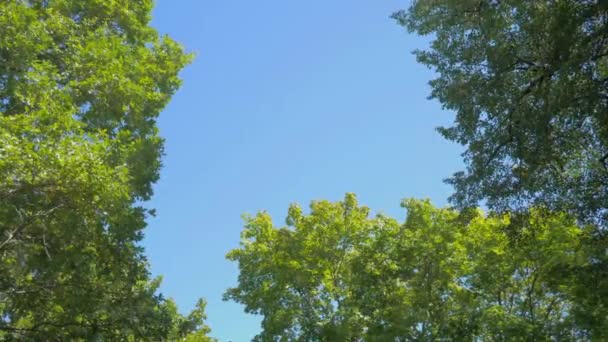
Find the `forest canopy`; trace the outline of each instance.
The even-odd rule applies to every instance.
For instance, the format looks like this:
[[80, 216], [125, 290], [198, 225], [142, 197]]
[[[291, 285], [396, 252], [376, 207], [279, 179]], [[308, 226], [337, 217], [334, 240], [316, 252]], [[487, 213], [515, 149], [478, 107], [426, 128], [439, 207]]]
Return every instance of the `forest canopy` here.
[[[245, 312], [261, 316], [261, 330], [254, 341], [412, 341], [608, 340], [608, 1], [576, 0], [418, 0], [391, 17], [410, 32], [428, 37], [429, 48], [414, 51], [418, 61], [435, 71], [430, 97], [454, 115], [454, 124], [437, 129], [446, 139], [462, 145], [465, 168], [447, 180], [454, 188], [450, 207], [437, 208], [428, 200], [404, 199], [405, 221], [372, 212], [348, 192], [342, 201], [313, 200], [308, 210], [294, 204], [289, 207], [285, 225], [277, 225], [266, 211], [245, 218], [239, 246], [226, 255], [239, 269], [237, 282], [224, 293], [224, 299], [244, 305]], [[150, 26], [153, 0], [0, 0], [0, 341], [215, 341], [207, 323], [206, 300], [199, 298], [190, 313], [181, 313], [175, 301], [159, 292], [162, 277], [153, 277], [142, 243], [147, 223], [156, 212], [148, 206], [161, 170], [165, 146], [156, 120], [181, 85], [180, 72], [194, 57], [180, 44]]]
[[453, 175], [449, 182], [456, 190], [451, 200], [460, 207], [474, 206], [483, 200], [492, 210], [520, 210], [534, 204], [572, 213], [581, 221], [598, 223], [605, 229], [608, 224], [608, 2], [580, 0], [546, 1], [441, 0], [414, 0], [411, 7], [392, 16], [410, 31], [431, 37], [430, 49], [415, 51], [418, 61], [436, 71], [439, 76], [430, 82], [432, 90], [431, 97], [456, 114], [454, 125], [438, 129], [444, 137], [465, 146], [464, 159], [467, 169]]
[[228, 258], [238, 263], [240, 271], [238, 285], [226, 291], [225, 298], [243, 304], [247, 312], [262, 315], [262, 331], [254, 340], [262, 341], [391, 341], [452, 339], [465, 341], [480, 340], [578, 340], [607, 338], [606, 310], [580, 294], [588, 291], [597, 295], [606, 289], [583, 288], [569, 272], [587, 264], [594, 251], [589, 250], [590, 229], [577, 226], [575, 219], [565, 214], [552, 213], [540, 208], [531, 209], [525, 216], [503, 215], [484, 215], [479, 209], [465, 214], [449, 208], [436, 208], [427, 200], [408, 199], [401, 202], [408, 216], [403, 223], [382, 214], [371, 217], [369, 208], [359, 205], [354, 194], [347, 194], [341, 202], [313, 201], [308, 214], [296, 203], [290, 207], [285, 226], [276, 226], [265, 211], [246, 218], [240, 247], [229, 252]]
[[189, 316], [181, 317], [172, 301], [157, 293], [160, 279], [152, 279], [140, 242], [150, 212], [141, 204], [152, 196], [152, 184], [158, 179], [164, 142], [159, 136], [155, 120], [180, 84], [178, 73], [192, 58], [181, 46], [167, 37], [161, 37], [149, 25], [152, 1], [13, 0], [0, 2], [0, 316], [0, 340], [173, 340], [208, 333], [204, 318], [205, 301], [201, 301]]

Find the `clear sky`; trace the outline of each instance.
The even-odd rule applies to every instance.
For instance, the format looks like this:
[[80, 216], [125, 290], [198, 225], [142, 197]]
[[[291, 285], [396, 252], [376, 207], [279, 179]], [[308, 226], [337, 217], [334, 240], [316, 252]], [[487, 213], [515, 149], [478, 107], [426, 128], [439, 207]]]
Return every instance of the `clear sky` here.
[[410, 51], [426, 46], [427, 40], [408, 33], [389, 18], [391, 13], [408, 6], [410, 0], [319, 0], [297, 1], [273, 0], [157, 0], [153, 24], [160, 32], [168, 34], [197, 54], [196, 60], [182, 74], [185, 83], [159, 118], [161, 133], [166, 139], [165, 165], [150, 206], [157, 208], [157, 217], [151, 220], [144, 244], [154, 273], [164, 275], [162, 291], [167, 297], [173, 297], [184, 312], [190, 310], [199, 296], [207, 298], [209, 320], [214, 336], [223, 341], [249, 341], [259, 330], [259, 318], [244, 313], [242, 305], [220, 300], [225, 289], [236, 284], [237, 266], [225, 260], [225, 253], [238, 246], [242, 224], [240, 214], [268, 210], [277, 224], [283, 224], [289, 202], [298, 202], [305, 206], [313, 199], [341, 200], [345, 192], [355, 192], [361, 202], [372, 209], [403, 218], [399, 203], [405, 197], [431, 198], [437, 205], [445, 205], [451, 189], [441, 181], [461, 167], [460, 147], [443, 140], [433, 128], [452, 122], [454, 116], [442, 110], [438, 102], [427, 100], [432, 72], [417, 63]]

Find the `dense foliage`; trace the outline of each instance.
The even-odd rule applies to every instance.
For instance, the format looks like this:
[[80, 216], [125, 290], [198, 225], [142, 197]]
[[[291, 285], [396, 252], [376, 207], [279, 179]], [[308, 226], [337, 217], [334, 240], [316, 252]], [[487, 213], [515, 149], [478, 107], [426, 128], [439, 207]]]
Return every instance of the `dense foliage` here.
[[240, 270], [238, 286], [227, 291], [225, 298], [244, 304], [247, 312], [263, 315], [262, 333], [255, 338], [260, 341], [390, 341], [451, 339], [461, 341], [484, 340], [579, 340], [607, 338], [608, 325], [588, 325], [587, 312], [579, 297], [581, 289], [566, 276], [567, 270], [589, 263], [585, 240], [589, 238], [589, 230], [578, 227], [573, 219], [564, 214], [553, 214], [537, 208], [524, 216], [485, 216], [479, 211], [469, 211], [463, 214], [451, 209], [434, 208], [428, 201], [408, 200], [402, 202], [408, 216], [403, 224], [385, 215], [369, 216], [369, 209], [358, 205], [354, 195], [348, 194], [342, 202], [317, 201], [312, 203], [308, 215], [297, 205], [290, 206], [286, 227], [276, 227], [267, 213], [245, 218], [246, 224], [240, 247], [230, 252], [228, 258], [238, 263]]
[[191, 333], [205, 333], [209, 330], [204, 324], [204, 302], [188, 317], [179, 316], [172, 303], [156, 293], [159, 280], [151, 280], [142, 249], [139, 245], [149, 212], [140, 205], [152, 195], [152, 185], [158, 178], [163, 142], [158, 135], [155, 120], [180, 83], [177, 75], [190, 58], [177, 43], [166, 37], [162, 38], [149, 25], [152, 0], [115, 0], [10, 0], [0, 2], [0, 316], [0, 339], [47, 340], [160, 340], [181, 338]]
[[[227, 255], [241, 269], [237, 286], [226, 291], [225, 299], [244, 304], [246, 311], [264, 317], [257, 341], [295, 341], [516, 340], [608, 340], [608, 23], [608, 2], [585, 0], [539, 1], [511, 0], [419, 0], [393, 17], [413, 32], [431, 36], [431, 49], [417, 52], [418, 60], [437, 71], [431, 96], [456, 113], [455, 125], [439, 130], [447, 138], [464, 145], [466, 169], [448, 180], [457, 190], [452, 199], [458, 209], [433, 207], [428, 200], [404, 200], [407, 219], [402, 223], [385, 215], [374, 216], [349, 193], [342, 202], [313, 201], [307, 214], [297, 204], [290, 207], [285, 227], [276, 227], [267, 212], [246, 218], [240, 246]], [[160, 278], [152, 280], [140, 242], [151, 211], [144, 206], [159, 175], [163, 145], [155, 120], [180, 85], [178, 73], [191, 60], [180, 45], [149, 27], [152, 0], [0, 0], [0, 340], [210, 341], [203, 299], [187, 317], [180, 314], [174, 302], [158, 293]], [[474, 209], [481, 201], [488, 205], [491, 215]]]
[[585, 308], [578, 311], [589, 327], [606, 329], [608, 301], [608, 83], [608, 1], [568, 0], [558, 1], [418, 0], [408, 10], [396, 13], [394, 17], [411, 31], [431, 37], [430, 49], [416, 52], [419, 61], [435, 70], [439, 77], [431, 82], [432, 98], [438, 99], [445, 108], [457, 112], [454, 126], [439, 129], [446, 138], [464, 145], [466, 171], [457, 173], [448, 181], [456, 187], [451, 201], [461, 208], [474, 206], [482, 202], [496, 212], [525, 212], [534, 205], [574, 215], [579, 223], [596, 225], [586, 242], [587, 260], [583, 265], [563, 270], [578, 290], [578, 303]]
[[432, 96], [440, 101], [445, 108], [456, 112], [455, 126], [439, 130], [445, 137], [466, 146], [465, 159], [467, 170], [456, 174], [450, 181], [457, 188], [453, 201], [460, 206], [475, 206], [479, 200], [485, 200], [492, 209], [500, 210], [525, 208], [533, 203], [575, 214], [580, 220], [608, 225], [608, 2], [591, 0], [536, 1], [518, 0], [418, 0], [407, 10], [394, 16], [411, 31], [431, 36], [432, 42], [429, 50], [417, 52], [418, 60], [437, 71], [439, 76], [431, 82]]

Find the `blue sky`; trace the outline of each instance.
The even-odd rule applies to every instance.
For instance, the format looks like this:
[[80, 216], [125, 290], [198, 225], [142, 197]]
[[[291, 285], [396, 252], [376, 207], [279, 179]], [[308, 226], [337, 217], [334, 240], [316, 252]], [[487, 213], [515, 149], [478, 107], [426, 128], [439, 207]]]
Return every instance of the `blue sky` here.
[[436, 204], [445, 205], [451, 189], [441, 181], [462, 166], [459, 147], [442, 139], [434, 128], [451, 122], [454, 116], [443, 111], [438, 103], [427, 99], [432, 72], [417, 63], [410, 51], [426, 46], [427, 40], [408, 33], [388, 17], [393, 11], [407, 7], [409, 0], [319, 0], [297, 1], [263, 0], [157, 0], [153, 24], [160, 32], [168, 34], [198, 55], [193, 64], [183, 71], [184, 84], [159, 119], [160, 131], [166, 139], [165, 165], [150, 206], [157, 209], [158, 216], [151, 220], [144, 244], [154, 273], [164, 275], [162, 293], [175, 299], [184, 312], [190, 310], [199, 296], [207, 298], [209, 320], [214, 336], [223, 341], [249, 341], [259, 330], [259, 318], [244, 313], [240, 305], [220, 300], [225, 289], [236, 284], [237, 266], [225, 260], [225, 253], [238, 246], [242, 214], [268, 210], [277, 224], [283, 224], [289, 202], [298, 202], [305, 206], [313, 199], [341, 200], [345, 192], [355, 192], [361, 202], [374, 210], [402, 218], [404, 214], [399, 205], [401, 199], [407, 197], [431, 198]]

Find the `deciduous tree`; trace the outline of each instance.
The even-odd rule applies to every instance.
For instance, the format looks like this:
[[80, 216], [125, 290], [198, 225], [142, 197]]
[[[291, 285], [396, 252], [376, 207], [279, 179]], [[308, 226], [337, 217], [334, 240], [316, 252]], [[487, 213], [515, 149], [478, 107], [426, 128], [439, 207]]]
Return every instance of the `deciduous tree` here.
[[402, 203], [408, 215], [404, 224], [384, 215], [370, 217], [368, 208], [358, 205], [354, 195], [348, 194], [342, 202], [317, 201], [312, 203], [308, 215], [297, 205], [290, 206], [286, 227], [276, 227], [267, 213], [246, 217], [241, 246], [228, 254], [228, 258], [238, 263], [240, 271], [238, 285], [226, 292], [225, 298], [244, 304], [246, 312], [262, 314], [262, 333], [255, 338], [260, 341], [391, 341], [452, 339], [457, 340], [557, 340], [605, 338], [605, 331], [599, 326], [589, 326], [576, 314], [578, 297], [576, 289], [562, 271], [587, 263], [584, 240], [588, 233], [575, 224], [575, 220], [567, 215], [534, 208], [527, 216], [495, 215], [486, 217], [479, 210], [462, 214], [452, 209], [435, 208], [429, 201], [407, 200]]
[[152, 196], [152, 185], [158, 178], [163, 146], [156, 124], [156, 118], [180, 84], [178, 73], [190, 59], [181, 46], [166, 36], [161, 38], [149, 25], [152, 1], [108, 0], [8, 0], [0, 2], [0, 316], [0, 338], [31, 340], [164, 340], [180, 320], [195, 322], [180, 328], [180, 336], [200, 327], [203, 307], [202, 303], [191, 318], [182, 318], [170, 309], [170, 303], [157, 294], [158, 281], [150, 279], [147, 263], [140, 244], [149, 211], [140, 204]]
[[445, 138], [465, 145], [466, 171], [456, 173], [449, 182], [455, 185], [456, 193], [452, 198], [460, 207], [475, 206], [483, 199], [490, 208], [497, 210], [525, 208], [532, 204], [541, 204], [552, 209], [574, 213], [580, 221], [598, 223], [606, 229], [608, 221], [608, 3], [604, 1], [581, 0], [545, 1], [508, 0], [417, 0], [408, 10], [396, 13], [394, 17], [411, 31], [431, 37], [430, 49], [417, 51], [418, 61], [436, 70], [438, 77], [431, 82], [432, 92], [431, 97], [439, 100], [445, 108], [456, 113], [454, 126], [439, 129]]

